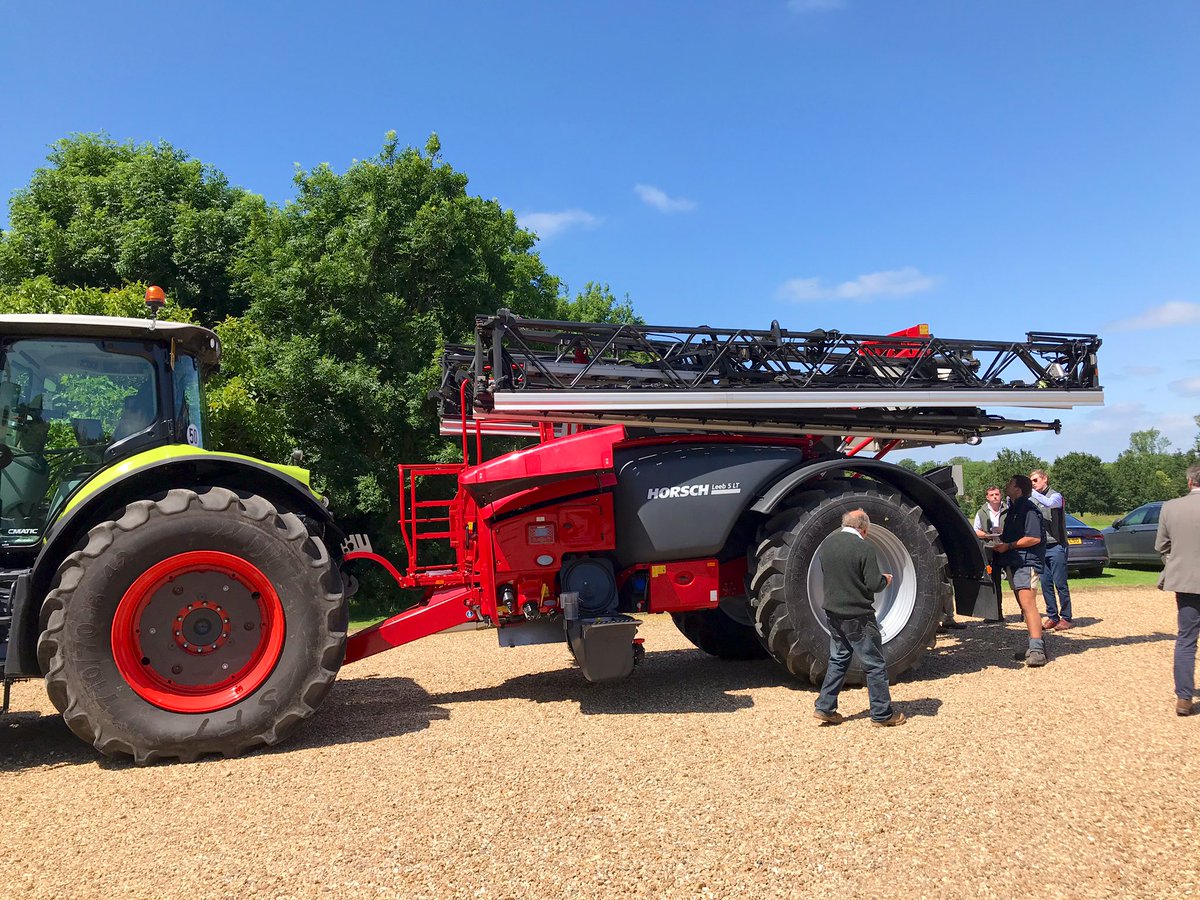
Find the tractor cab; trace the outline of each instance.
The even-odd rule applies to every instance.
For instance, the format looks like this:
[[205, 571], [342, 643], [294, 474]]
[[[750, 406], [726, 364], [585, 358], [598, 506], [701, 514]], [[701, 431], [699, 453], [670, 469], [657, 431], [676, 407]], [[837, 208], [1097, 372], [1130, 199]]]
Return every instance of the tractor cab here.
[[36, 546], [79, 488], [97, 473], [131, 454], [170, 443], [204, 447], [205, 419], [202, 386], [204, 373], [217, 365], [220, 349], [215, 333], [197, 325], [143, 319], [68, 315], [1, 315], [0, 320], [0, 551]]

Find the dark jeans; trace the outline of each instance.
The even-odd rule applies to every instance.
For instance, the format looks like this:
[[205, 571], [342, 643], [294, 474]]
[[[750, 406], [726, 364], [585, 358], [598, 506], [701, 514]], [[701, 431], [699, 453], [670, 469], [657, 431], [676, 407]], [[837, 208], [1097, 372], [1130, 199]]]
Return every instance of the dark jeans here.
[[[1069, 620], [1073, 618], [1067, 572], [1067, 548], [1060, 544], [1045, 549], [1045, 566], [1042, 578], [1042, 589], [1046, 607], [1047, 617], [1056, 621], [1060, 618]], [[1057, 591], [1057, 603], [1055, 597]]]
[[883, 654], [881, 633], [874, 615], [845, 619], [826, 616], [831, 636], [829, 666], [816, 703], [816, 710], [826, 713], [837, 712], [837, 701], [853, 656], [857, 652], [865, 673], [870, 703], [870, 714], [873, 721], [884, 721], [893, 715], [885, 660]]
[[1175, 691], [1178, 699], [1192, 700], [1195, 690], [1194, 676], [1198, 634], [1200, 636], [1200, 594], [1192, 593], [1176, 593], [1178, 612], [1178, 634], [1175, 645], [1174, 660], [1174, 671]]

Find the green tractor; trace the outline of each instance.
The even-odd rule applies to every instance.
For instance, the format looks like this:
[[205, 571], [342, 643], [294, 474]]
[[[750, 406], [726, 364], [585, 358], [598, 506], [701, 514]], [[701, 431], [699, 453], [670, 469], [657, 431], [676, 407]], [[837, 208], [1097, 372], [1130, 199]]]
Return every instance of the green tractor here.
[[206, 449], [203, 380], [219, 363], [220, 344], [214, 332], [200, 326], [144, 319], [62, 315], [2, 315], [0, 319], [0, 658], [6, 711], [12, 681], [44, 676], [49, 696], [72, 731], [107, 755], [130, 755], [140, 764], [165, 757], [189, 760], [210, 752], [231, 755], [285, 738], [318, 708], [344, 658], [348, 613], [338, 557], [341, 535], [304, 469]]

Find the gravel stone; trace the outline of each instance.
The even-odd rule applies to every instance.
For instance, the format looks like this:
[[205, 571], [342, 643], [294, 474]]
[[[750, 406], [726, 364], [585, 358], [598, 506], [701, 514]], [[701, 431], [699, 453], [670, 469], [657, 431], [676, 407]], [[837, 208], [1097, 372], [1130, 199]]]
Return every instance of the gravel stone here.
[[693, 649], [665, 616], [648, 617], [641, 631], [649, 653], [629, 681], [590, 686], [574, 668], [563, 644], [501, 650], [491, 632], [441, 634], [346, 668], [315, 719], [285, 745], [237, 759], [143, 767], [101, 758], [69, 733], [35, 681], [14, 685], [12, 715], [0, 720], [0, 831], [7, 846], [3, 882], [6, 897], [244, 898], [415, 897], [701, 897], [892, 896], [1180, 897], [1200, 893], [1198, 856], [1200, 719], [1175, 716], [1171, 672], [1174, 598], [1152, 589], [1077, 590], [1077, 629], [1047, 636], [1050, 665], [1033, 671], [1012, 660], [1025, 635], [1017, 618], [942, 635], [921, 669], [892, 686], [894, 701], [912, 720], [904, 729], [870, 729], [865, 690], [848, 688], [842, 695], [843, 726], [821, 728], [810, 718], [816, 690], [790, 681], [773, 662], [723, 662]]

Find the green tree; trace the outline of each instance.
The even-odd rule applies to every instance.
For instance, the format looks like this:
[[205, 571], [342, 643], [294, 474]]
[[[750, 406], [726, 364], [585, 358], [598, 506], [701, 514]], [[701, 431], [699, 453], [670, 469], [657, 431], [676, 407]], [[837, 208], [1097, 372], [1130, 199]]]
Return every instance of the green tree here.
[[1087, 512], [1107, 513], [1120, 511], [1110, 474], [1098, 456], [1080, 452], [1072, 452], [1059, 457], [1048, 471], [1052, 487], [1062, 493], [1067, 511], [1076, 514]]
[[[116, 289], [66, 287], [55, 283], [45, 275], [12, 285], [0, 285], [0, 314], [54, 314], [99, 315], [149, 319], [150, 314], [144, 300], [147, 285], [140, 283], [128, 284]], [[193, 310], [179, 304], [175, 298], [169, 297], [158, 318], [171, 321], [194, 322], [196, 317]]]
[[1152, 428], [1147, 430], [1137, 431], [1130, 434], [1128, 451], [1136, 455], [1145, 456], [1161, 456], [1169, 454], [1171, 447], [1170, 441], [1157, 429]]
[[1005, 448], [999, 451], [994, 459], [989, 465], [987, 478], [991, 483], [999, 486], [1003, 489], [1012, 476], [1019, 474], [1027, 475], [1034, 469], [1049, 469], [1048, 463], [1030, 451]]
[[55, 142], [48, 156], [48, 166], [36, 170], [29, 185], [12, 196], [9, 229], [0, 233], [0, 283], [12, 285], [43, 275], [60, 286], [118, 289], [132, 282], [158, 283], [208, 324], [244, 310], [245, 298], [236, 289], [231, 275], [251, 233], [265, 229], [267, 210], [262, 198], [229, 185], [224, 175], [167, 143], [149, 144], [118, 143], [104, 135], [79, 134]]
[[622, 300], [618, 301], [608, 285], [589, 281], [573, 300], [563, 296], [558, 297], [555, 318], [562, 321], [579, 322], [599, 322], [617, 324], [645, 324], [644, 320], [634, 312], [632, 302], [627, 293]]
[[1181, 495], [1186, 487], [1185, 473], [1189, 455], [1179, 452], [1171, 452], [1171, 443], [1156, 429], [1148, 429], [1130, 434], [1130, 445], [1109, 468], [1119, 510], [1127, 510], [1151, 501], [1167, 499]]
[[292, 446], [299, 447], [349, 527], [363, 527], [380, 536], [389, 529], [396, 488], [396, 462], [448, 458], [454, 446], [437, 436], [435, 409], [427, 397], [438, 381], [437, 357], [443, 344], [473, 340], [473, 317], [504, 307], [524, 315], [552, 318], [559, 308], [559, 281], [548, 273], [534, 250], [535, 236], [517, 226], [515, 215], [495, 202], [468, 194], [466, 176], [441, 160], [438, 138], [432, 135], [424, 151], [400, 147], [393, 132], [378, 155], [356, 163], [340, 175], [325, 164], [296, 174], [297, 197], [261, 228], [239, 264], [238, 281], [253, 299], [244, 320], [226, 322], [219, 330], [227, 352], [224, 380], [213, 392], [214, 422], [223, 440], [242, 451], [275, 458]]

